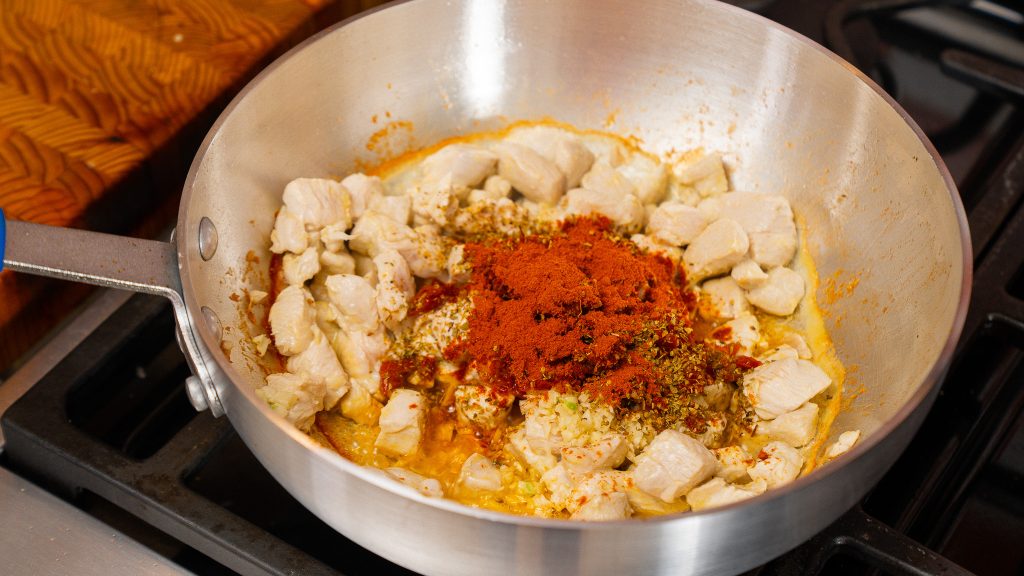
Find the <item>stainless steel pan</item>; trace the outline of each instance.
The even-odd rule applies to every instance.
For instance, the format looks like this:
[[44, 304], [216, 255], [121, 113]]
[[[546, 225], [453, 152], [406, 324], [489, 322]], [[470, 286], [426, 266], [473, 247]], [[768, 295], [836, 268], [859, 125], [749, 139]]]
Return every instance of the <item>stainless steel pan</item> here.
[[[17, 270], [165, 295], [174, 303], [181, 343], [194, 369], [188, 387], [195, 406], [227, 417], [263, 464], [305, 506], [355, 542], [408, 568], [433, 574], [550, 573], [732, 574], [772, 558], [814, 534], [861, 498], [901, 452], [931, 405], [964, 321], [970, 284], [969, 238], [962, 206], [946, 168], [918, 127], [872, 82], [823, 48], [756, 15], [710, 1], [516, 0], [415, 0], [348, 21], [311, 39], [268, 67], [223, 113], [196, 156], [184, 190], [174, 242], [167, 244], [10, 222], [4, 264]], [[509, 120], [547, 118], [635, 135], [656, 152], [700, 146], [725, 152], [735, 188], [786, 194], [804, 225], [821, 278], [859, 281], [851, 296], [832, 300], [818, 290], [841, 359], [858, 370], [849, 388], [862, 388], [835, 422], [834, 433], [856, 428], [865, 436], [851, 453], [779, 490], [721, 509], [648, 520], [589, 524], [508, 516], [421, 496], [318, 446], [274, 414], [252, 392], [264, 376], [248, 356], [234, 295], [247, 287], [245, 254], [252, 250], [266, 267], [268, 236], [284, 184], [298, 176], [341, 176], [367, 160], [463, 132], [501, 126]]]

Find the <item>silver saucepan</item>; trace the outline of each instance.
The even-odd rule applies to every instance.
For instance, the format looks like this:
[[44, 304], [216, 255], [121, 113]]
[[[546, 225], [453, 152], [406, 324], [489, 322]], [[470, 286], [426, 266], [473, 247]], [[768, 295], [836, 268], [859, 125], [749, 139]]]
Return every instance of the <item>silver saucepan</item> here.
[[[884, 92], [850, 65], [805, 38], [749, 12], [706, 0], [661, 0], [638, 3], [619, 0], [414, 0], [349, 20], [306, 41], [270, 66], [235, 98], [206, 138], [188, 174], [173, 242], [163, 243], [9, 221], [4, 264], [16, 270], [167, 296], [174, 305], [180, 341], [193, 370], [188, 389], [195, 407], [226, 415], [260, 461], [302, 504], [351, 540], [401, 565], [431, 574], [555, 573], [562, 574], [731, 574], [764, 562], [812, 536], [861, 498], [904, 449], [932, 403], [962, 327], [969, 297], [971, 253], [964, 211], [946, 167], [917, 125]], [[285, 183], [299, 176], [339, 177], [383, 155], [470, 131], [499, 127], [512, 120], [547, 118], [636, 136], [655, 153], [698, 146], [725, 152], [735, 189], [781, 193], [791, 199], [821, 277], [856, 286], [849, 297], [831, 298], [819, 287], [828, 327], [844, 364], [858, 367], [850, 387], [860, 389], [837, 418], [832, 434], [859, 428], [865, 435], [853, 451], [791, 484], [742, 503], [706, 511], [635, 521], [584, 523], [512, 516], [425, 497], [321, 447], [273, 413], [253, 392], [265, 375], [246, 353], [236, 295], [252, 287], [246, 256], [251, 250], [266, 271], [268, 238]]]

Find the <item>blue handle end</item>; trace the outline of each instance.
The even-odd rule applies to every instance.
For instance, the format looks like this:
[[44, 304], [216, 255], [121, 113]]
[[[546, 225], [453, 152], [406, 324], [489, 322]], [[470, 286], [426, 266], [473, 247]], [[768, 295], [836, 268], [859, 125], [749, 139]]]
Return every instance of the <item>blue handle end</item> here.
[[4, 252], [6, 241], [6, 226], [5, 228], [6, 219], [2, 208], [0, 208], [0, 270], [4, 269], [3, 268], [4, 260]]

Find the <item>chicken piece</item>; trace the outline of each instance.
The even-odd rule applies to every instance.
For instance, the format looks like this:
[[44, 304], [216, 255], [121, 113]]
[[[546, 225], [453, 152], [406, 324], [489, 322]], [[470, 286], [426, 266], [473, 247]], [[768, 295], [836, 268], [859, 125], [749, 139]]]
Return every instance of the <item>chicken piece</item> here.
[[277, 213], [274, 227], [271, 233], [271, 252], [278, 254], [289, 252], [298, 254], [306, 250], [308, 243], [308, 239], [305, 228], [305, 224], [300, 217], [283, 206]]
[[677, 264], [682, 260], [683, 252], [680, 248], [664, 244], [650, 236], [642, 234], [633, 234], [629, 239], [642, 250], [648, 253], [660, 255]]
[[784, 316], [792, 314], [804, 296], [805, 286], [803, 277], [798, 273], [787, 268], [775, 268], [768, 272], [768, 278], [763, 285], [747, 292], [747, 299], [750, 303], [764, 311], [775, 315]]
[[339, 412], [344, 416], [364, 426], [377, 426], [383, 405], [373, 395], [359, 380], [351, 379], [349, 391], [341, 400], [338, 405]]
[[623, 493], [634, 485], [631, 474], [627, 472], [612, 470], [598, 470], [583, 476], [576, 476], [577, 481], [571, 492], [567, 509], [573, 514], [588, 503], [601, 497], [616, 493]]
[[548, 470], [541, 476], [540, 480], [551, 494], [549, 500], [558, 508], [568, 508], [574, 486], [572, 478], [564, 463], [559, 463]]
[[717, 468], [717, 461], [712, 453], [699, 441], [677, 430], [669, 429], [661, 431], [636, 460], [636, 465], [632, 472], [637, 487], [668, 502], [673, 501], [712, 475]]
[[698, 305], [698, 310], [702, 317], [710, 321], [719, 321], [732, 319], [751, 314], [751, 310], [743, 291], [733, 278], [727, 276], [715, 279], [709, 280], [701, 284], [701, 293]]
[[373, 257], [385, 250], [396, 250], [401, 253], [409, 251], [415, 251], [416, 235], [412, 228], [384, 214], [369, 209], [357, 221], [351, 232], [352, 237], [348, 247], [353, 251], [368, 256]]
[[628, 518], [632, 515], [632, 511], [627, 494], [623, 492], [612, 492], [604, 494], [600, 494], [581, 505], [571, 516], [572, 520], [595, 521], [605, 521], [620, 520]]
[[447, 268], [448, 253], [453, 240], [442, 235], [440, 229], [433, 225], [422, 225], [414, 228], [415, 237], [414, 250], [399, 251], [408, 263], [413, 275], [422, 278], [433, 278], [445, 281], [449, 280]]
[[390, 196], [386, 195], [378, 196], [374, 196], [369, 199], [367, 210], [383, 215], [400, 224], [408, 225], [412, 215], [412, 210], [413, 198], [407, 194], [406, 195]]
[[289, 253], [284, 255], [282, 259], [282, 269], [285, 281], [288, 285], [302, 285], [306, 282], [314, 277], [320, 270], [320, 261], [317, 248], [313, 246], [309, 246], [305, 251], [298, 255]]
[[723, 413], [710, 413], [700, 420], [693, 429], [685, 424], [679, 429], [687, 433], [709, 449], [721, 443], [728, 421]]
[[469, 261], [465, 259], [464, 248], [464, 244], [457, 244], [449, 252], [446, 264], [447, 271], [452, 282], [460, 284], [463, 284], [469, 281], [471, 275], [472, 267]]
[[436, 187], [446, 180], [445, 184], [461, 195], [461, 191], [466, 191], [477, 186], [497, 171], [498, 156], [492, 152], [476, 146], [465, 144], [454, 144], [445, 147], [426, 158], [421, 164], [423, 184], [428, 188]]
[[459, 206], [459, 199], [446, 177], [435, 187], [417, 186], [410, 189], [408, 193], [412, 201], [413, 212], [419, 221], [435, 224], [439, 226], [446, 226], [454, 216]]
[[583, 189], [602, 193], [602, 196], [619, 200], [629, 196], [637, 197], [637, 191], [633, 183], [616, 169], [604, 163], [595, 163], [587, 174], [582, 177], [580, 185]]
[[515, 189], [528, 199], [542, 204], [551, 205], [556, 204], [565, 191], [565, 177], [559, 170], [555, 164], [528, 147], [509, 142], [502, 142], [493, 147], [499, 158], [498, 167], [499, 175], [509, 181]]
[[376, 290], [365, 278], [351, 274], [330, 275], [325, 282], [329, 300], [336, 308], [341, 315], [337, 322], [350, 331], [359, 330], [369, 332], [376, 331], [379, 324], [379, 320], [376, 303]]
[[761, 265], [767, 267], [785, 266], [792, 261], [797, 249], [797, 237], [795, 232], [754, 232], [749, 234], [750, 248], [750, 256], [752, 260]]
[[756, 459], [754, 464], [747, 472], [754, 481], [763, 480], [767, 483], [768, 488], [776, 488], [792, 481], [798, 476], [803, 465], [803, 459], [795, 448], [783, 442], [773, 441], [764, 446]]
[[618, 467], [625, 459], [629, 446], [625, 438], [619, 434], [610, 434], [598, 440], [582, 446], [573, 446], [563, 447], [561, 451], [563, 464], [573, 473], [588, 473], [600, 469], [609, 469]]
[[711, 223], [691, 242], [684, 253], [684, 263], [690, 281], [697, 281], [724, 273], [743, 260], [749, 248], [748, 237], [738, 222], [728, 219], [721, 219]]
[[299, 375], [287, 373], [279, 373], [266, 376], [266, 385], [255, 390], [256, 394], [268, 404], [270, 408], [300, 429], [306, 431], [311, 427], [315, 416], [323, 407], [325, 388], [322, 382], [312, 381]]
[[730, 219], [738, 222], [747, 234], [766, 232], [784, 233], [791, 232], [795, 235], [795, 226], [792, 211], [788, 200], [779, 194], [762, 194], [742, 192], [732, 192], [703, 200], [698, 207], [709, 220]]
[[415, 285], [412, 273], [406, 261], [396, 250], [385, 250], [376, 255], [373, 259], [377, 272], [378, 283], [376, 287], [376, 306], [380, 320], [390, 330], [395, 331], [407, 315], [409, 302], [415, 294]]
[[664, 243], [675, 246], [685, 246], [689, 244], [703, 232], [709, 223], [698, 209], [678, 202], [666, 202], [656, 207], [649, 217], [646, 230], [647, 234]]
[[478, 453], [474, 453], [469, 456], [461, 467], [458, 481], [460, 485], [472, 490], [487, 491], [496, 491], [501, 489], [502, 485], [501, 472], [492, 460]]
[[554, 151], [554, 160], [556, 165], [565, 177], [567, 188], [574, 188], [580, 185], [582, 178], [591, 168], [595, 160], [594, 154], [578, 139], [571, 137], [566, 137], [556, 144]]
[[325, 250], [319, 254], [320, 269], [327, 275], [342, 274], [353, 274], [355, 271], [355, 261], [353, 255], [344, 250], [336, 252]]
[[636, 195], [643, 205], [658, 204], [664, 199], [667, 188], [668, 173], [665, 167], [659, 160], [646, 154], [638, 152], [633, 154], [623, 163], [617, 167], [618, 171], [633, 184]]
[[454, 393], [454, 402], [460, 422], [471, 425], [486, 431], [493, 430], [503, 423], [510, 412], [514, 399], [512, 395], [490, 390], [483, 386], [469, 384], [457, 386]]
[[353, 254], [353, 259], [355, 267], [354, 273], [366, 279], [372, 286], [376, 287], [377, 283], [377, 274], [376, 267], [373, 261], [372, 257], [356, 253]]
[[723, 506], [748, 499], [765, 492], [768, 484], [763, 480], [756, 480], [742, 486], [727, 484], [724, 479], [716, 477], [690, 491], [685, 498], [695, 512], [709, 508]]
[[772, 361], [787, 359], [796, 359], [800, 357], [796, 349], [788, 345], [783, 344], [762, 354], [758, 359], [763, 363], [774, 362]]
[[269, 322], [275, 345], [280, 353], [287, 356], [298, 354], [305, 350], [313, 339], [313, 328], [315, 319], [312, 297], [306, 289], [297, 285], [290, 285], [280, 292], [269, 312]]
[[698, 155], [689, 154], [673, 166], [673, 173], [680, 182], [696, 189], [702, 198], [727, 192], [728, 188], [728, 181], [720, 153]]
[[715, 476], [722, 478], [729, 482], [734, 482], [746, 476], [748, 467], [752, 464], [751, 460], [741, 446], [727, 446], [722, 448], [712, 450], [718, 462], [718, 465], [715, 472]]
[[731, 276], [742, 289], [747, 290], [751, 290], [760, 287], [768, 280], [768, 275], [762, 269], [758, 263], [751, 259], [747, 259], [732, 268]]
[[399, 388], [392, 391], [390, 398], [382, 410], [379, 419], [380, 432], [375, 442], [375, 447], [387, 454], [398, 457], [408, 456], [416, 452], [419, 446], [425, 421], [426, 405], [424, 396], [416, 391], [403, 388]]
[[482, 189], [471, 190], [466, 200], [468, 204], [475, 204], [483, 202], [493, 202], [507, 197], [511, 194], [512, 186], [510, 182], [498, 175], [494, 175], [487, 178]]
[[796, 409], [829, 387], [832, 379], [816, 365], [806, 360], [789, 358], [763, 364], [753, 369], [743, 377], [743, 393], [760, 418], [770, 420]]
[[825, 453], [825, 458], [831, 460], [849, 451], [859, 439], [861, 435], [860, 429], [852, 431], [847, 431], [842, 433], [835, 442], [828, 447]]
[[526, 433], [525, 429], [521, 428], [511, 434], [506, 445], [507, 450], [514, 456], [523, 463], [528, 470], [532, 470], [542, 475], [553, 468], [558, 464], [558, 458], [546, 450], [536, 450], [527, 439]]
[[329, 179], [309, 178], [300, 178], [287, 183], [283, 196], [284, 206], [303, 220], [307, 231], [315, 231], [332, 224], [340, 224], [346, 229], [351, 226], [351, 198], [347, 189], [340, 183]]
[[637, 231], [642, 227], [645, 215], [644, 209], [637, 198], [632, 195], [621, 196], [616, 193], [592, 189], [576, 188], [566, 194], [564, 202], [565, 215], [586, 215], [594, 213], [598, 213], [608, 217], [614, 223], [629, 231]]
[[794, 332], [786, 332], [781, 339], [782, 344], [787, 345], [796, 350], [799, 358], [806, 359], [812, 359], [812, 351], [808, 346], [805, 339], [801, 335]]
[[747, 313], [726, 322], [722, 327], [727, 328], [728, 336], [725, 341], [739, 344], [741, 352], [745, 355], [750, 355], [756, 347], [760, 339], [760, 323], [754, 315]]
[[387, 475], [401, 483], [416, 490], [425, 496], [439, 498], [444, 496], [442, 486], [438, 480], [426, 477], [411, 471], [402, 468], [394, 467], [383, 470]]
[[779, 416], [772, 420], [758, 423], [755, 434], [768, 436], [770, 438], [781, 441], [798, 448], [808, 444], [814, 437], [816, 432], [817, 416], [820, 408], [815, 404], [809, 401], [796, 410]]
[[[347, 252], [345, 242], [351, 239], [351, 235], [347, 231], [342, 224], [338, 223], [326, 226], [318, 232], [319, 240], [322, 243], [325, 250], [338, 253]], [[312, 235], [318, 233], [309, 233]]]
[[349, 192], [351, 200], [351, 216], [353, 221], [361, 217], [369, 206], [372, 198], [385, 195], [385, 189], [379, 177], [375, 176], [367, 176], [361, 173], [354, 173], [343, 179], [341, 183]]
[[379, 381], [376, 377], [382, 359], [390, 344], [390, 340], [383, 328], [370, 332], [359, 330], [350, 330], [343, 328], [334, 334], [331, 339], [331, 344], [348, 374], [354, 379], [365, 379], [370, 382], [374, 382], [374, 386], [367, 388], [376, 395], [379, 387]]
[[315, 383], [322, 383], [325, 388], [323, 403], [325, 411], [333, 408], [349, 389], [348, 375], [343, 368], [329, 341], [320, 328], [313, 325], [313, 337], [308, 347], [300, 353], [288, 358], [286, 365], [288, 371], [294, 374], [298, 374]]

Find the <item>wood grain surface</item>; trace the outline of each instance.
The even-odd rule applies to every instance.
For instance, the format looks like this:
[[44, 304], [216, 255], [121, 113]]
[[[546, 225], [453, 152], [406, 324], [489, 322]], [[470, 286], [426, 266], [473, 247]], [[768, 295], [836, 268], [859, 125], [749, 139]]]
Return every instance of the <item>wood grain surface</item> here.
[[[215, 116], [242, 84], [274, 57], [319, 28], [369, 3], [283, 0], [0, 0], [0, 205], [10, 219], [152, 237], [171, 222], [188, 165]], [[84, 287], [3, 271], [0, 275], [0, 375], [88, 294]]]

